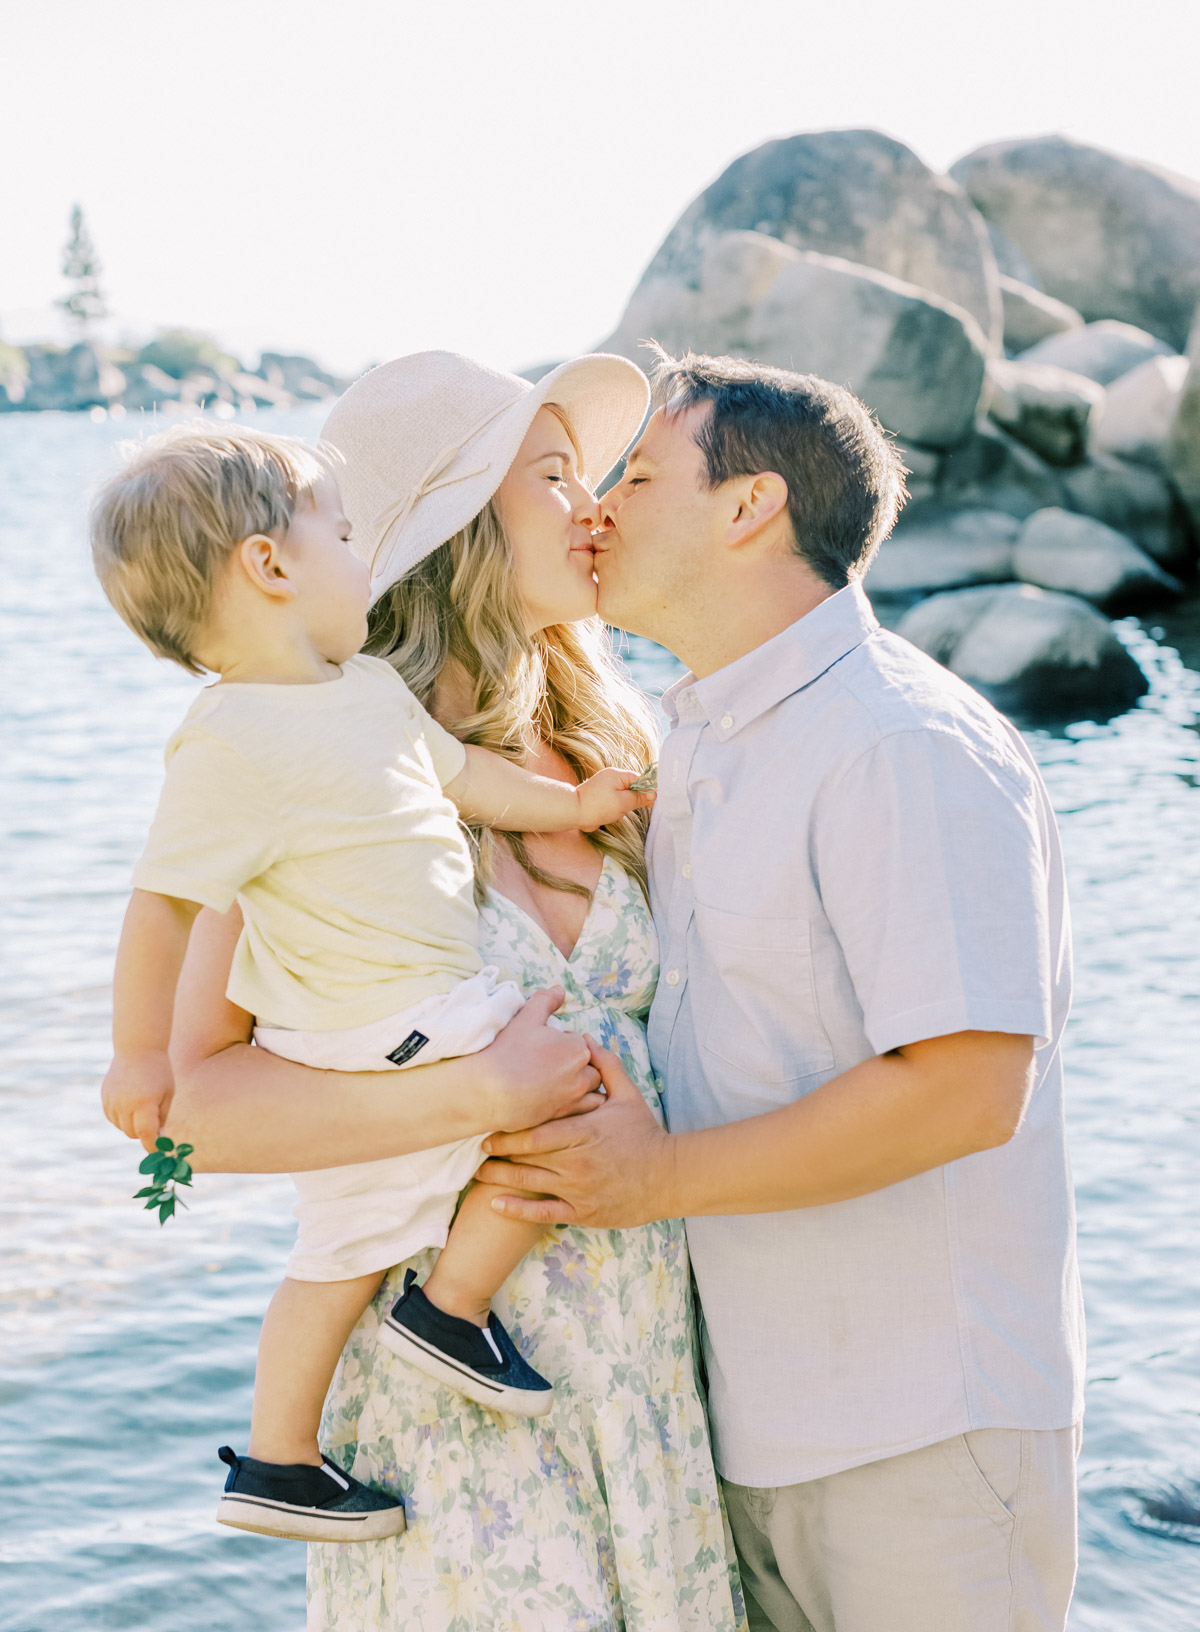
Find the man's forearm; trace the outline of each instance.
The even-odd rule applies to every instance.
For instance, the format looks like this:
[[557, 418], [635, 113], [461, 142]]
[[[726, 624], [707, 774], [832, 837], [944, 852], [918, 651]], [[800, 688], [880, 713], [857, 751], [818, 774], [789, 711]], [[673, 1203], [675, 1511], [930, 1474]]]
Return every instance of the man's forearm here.
[[1028, 1038], [963, 1033], [864, 1061], [790, 1106], [733, 1124], [671, 1138], [660, 1159], [666, 1213], [675, 1216], [720, 1215], [806, 1208], [842, 1201], [879, 1190], [959, 1158], [1004, 1143], [1016, 1130], [1024, 1107], [1032, 1045]]
[[802, 1099], [773, 1112], [700, 1132], [671, 1135], [661, 1129], [615, 1055], [593, 1044], [593, 1057], [609, 1093], [603, 1107], [571, 1124], [544, 1125], [490, 1138], [485, 1147], [493, 1157], [480, 1174], [489, 1181], [551, 1199], [499, 1199], [493, 1205], [507, 1215], [545, 1224], [566, 1222], [601, 1228], [631, 1227], [665, 1217], [760, 1213], [820, 1206], [861, 1196], [1007, 1140], [1017, 1130], [1032, 1081], [1033, 1039], [994, 1033], [965, 1032], [912, 1045], [853, 1067]]

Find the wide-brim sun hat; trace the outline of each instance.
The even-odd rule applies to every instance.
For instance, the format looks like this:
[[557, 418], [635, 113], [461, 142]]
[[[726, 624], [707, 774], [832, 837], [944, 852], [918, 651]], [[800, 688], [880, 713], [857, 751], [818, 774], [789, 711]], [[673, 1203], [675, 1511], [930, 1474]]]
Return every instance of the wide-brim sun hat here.
[[594, 487], [616, 464], [639, 431], [650, 401], [648, 381], [634, 363], [617, 355], [589, 354], [558, 365], [535, 384], [450, 351], [427, 351], [406, 356], [374, 368], [349, 387], [331, 411], [321, 438], [342, 456], [336, 475], [355, 551], [370, 569], [372, 602], [472, 520], [496, 493], [539, 409], [552, 403], [562, 410], [578, 443], [584, 479]]

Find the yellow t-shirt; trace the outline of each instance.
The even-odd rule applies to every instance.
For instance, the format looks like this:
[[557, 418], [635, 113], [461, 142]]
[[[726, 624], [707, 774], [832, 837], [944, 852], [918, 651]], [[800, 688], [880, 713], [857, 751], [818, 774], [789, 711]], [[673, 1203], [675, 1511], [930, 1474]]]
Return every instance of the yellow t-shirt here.
[[228, 911], [237, 899], [246, 918], [227, 989], [229, 998], [267, 1024], [298, 1030], [335, 1030], [366, 1024], [451, 988], [480, 969], [470, 852], [454, 806], [441, 791], [465, 766], [465, 748], [428, 715], [390, 665], [378, 659], [357, 655], [329, 682], [304, 685], [219, 683], [202, 692], [166, 747], [167, 774], [154, 824], [134, 874], [134, 886]]

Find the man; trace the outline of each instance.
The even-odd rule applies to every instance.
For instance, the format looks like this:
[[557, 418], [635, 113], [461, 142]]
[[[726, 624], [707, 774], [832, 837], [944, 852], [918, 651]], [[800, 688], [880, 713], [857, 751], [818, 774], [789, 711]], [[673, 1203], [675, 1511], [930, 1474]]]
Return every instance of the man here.
[[692, 671], [663, 698], [669, 720], [648, 851], [663, 970], [649, 1025], [652, 1056], [665, 1085], [670, 1134], [660, 1132], [613, 1057], [594, 1052], [611, 1098], [594, 1114], [491, 1140], [491, 1176], [561, 1200], [503, 1202], [513, 1215], [617, 1227], [682, 1213], [700, 1296], [716, 1450], [754, 1626], [788, 1632], [1036, 1632], [1063, 1628], [1073, 1585], [1082, 1324], [1063, 1124], [1060, 1043], [1069, 1001], [1069, 935], [1056, 827], [1038, 773], [1017, 733], [979, 696], [876, 622], [859, 583], [903, 497], [898, 454], [850, 393], [819, 380], [727, 360], [661, 361], [654, 416], [604, 506], [595, 564], [605, 618], [668, 646]]

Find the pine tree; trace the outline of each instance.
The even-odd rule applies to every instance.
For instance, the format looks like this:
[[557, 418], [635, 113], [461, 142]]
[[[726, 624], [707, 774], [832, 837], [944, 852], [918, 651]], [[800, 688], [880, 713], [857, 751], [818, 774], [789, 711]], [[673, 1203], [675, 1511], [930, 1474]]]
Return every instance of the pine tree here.
[[101, 267], [80, 206], [76, 204], [70, 213], [70, 236], [64, 251], [62, 267], [63, 275], [73, 287], [58, 303], [83, 336], [87, 334], [93, 323], [104, 319], [108, 314], [107, 302], [99, 284]]

